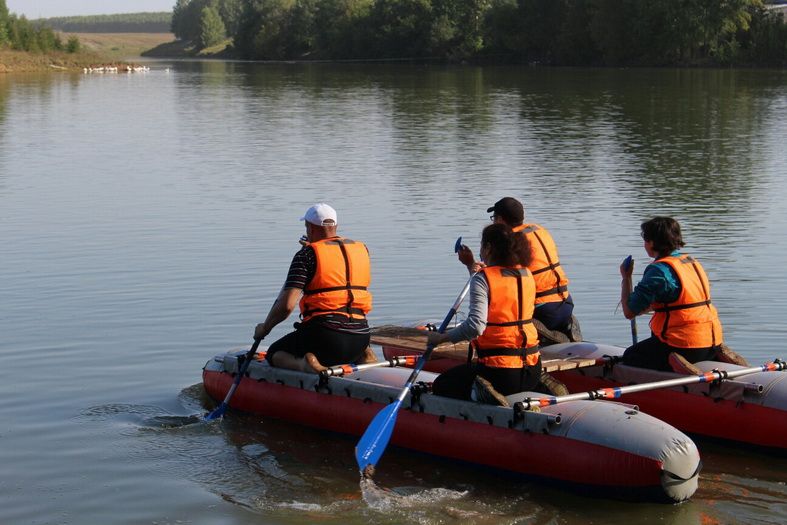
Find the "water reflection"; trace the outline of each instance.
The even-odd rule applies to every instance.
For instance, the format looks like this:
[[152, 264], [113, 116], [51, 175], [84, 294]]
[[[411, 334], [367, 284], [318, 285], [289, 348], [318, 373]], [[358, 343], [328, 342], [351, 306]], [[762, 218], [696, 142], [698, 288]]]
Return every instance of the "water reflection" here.
[[[784, 487], [767, 480], [779, 481], [782, 465], [769, 466], [754, 454], [741, 454], [736, 462], [728, 450], [706, 454], [700, 489], [691, 501], [678, 505], [633, 503], [582, 497], [567, 489], [537, 482], [527, 482], [393, 448], [388, 453], [378, 472], [378, 486], [360, 486], [356, 464], [343, 458], [351, 458], [352, 439], [273, 420], [233, 413], [219, 424], [176, 429], [144, 429], [134, 444], [134, 456], [147, 457], [153, 448], [169, 469], [180, 472], [230, 503], [278, 521], [300, 516], [297, 522], [356, 523], [532, 523], [547, 523], [558, 518], [561, 523], [578, 524], [599, 521], [614, 524], [630, 523], [632, 514], [645, 524], [665, 523], [706, 525], [710, 523], [739, 523], [738, 515], [757, 516], [765, 523], [777, 523], [769, 517], [785, 496]], [[761, 515], [756, 509], [761, 506], [769, 511]]]
[[5, 144], [5, 135], [6, 127], [4, 124], [6, 112], [6, 105], [9, 89], [9, 84], [8, 75], [0, 75], [0, 192], [3, 192], [6, 184], [5, 179], [5, 175], [7, 172], [7, 168], [5, 160], [8, 153]]
[[537, 144], [535, 148], [547, 159], [565, 158], [568, 148], [577, 165], [574, 171], [563, 162], [562, 184], [570, 184], [589, 175], [606, 179], [626, 197], [636, 201], [632, 207], [644, 210], [682, 211], [689, 218], [726, 215], [729, 210], [748, 209], [763, 180], [763, 157], [761, 145], [768, 132], [763, 125], [770, 111], [770, 99], [758, 95], [766, 84], [779, 82], [778, 76], [763, 72], [675, 70], [645, 71], [561, 71], [551, 74], [534, 76], [517, 87], [522, 125]]

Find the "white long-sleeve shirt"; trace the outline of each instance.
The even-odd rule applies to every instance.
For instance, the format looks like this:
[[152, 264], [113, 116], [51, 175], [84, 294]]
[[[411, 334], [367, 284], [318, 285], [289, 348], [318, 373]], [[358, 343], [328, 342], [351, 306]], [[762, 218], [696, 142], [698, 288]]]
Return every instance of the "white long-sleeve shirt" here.
[[480, 336], [485, 330], [487, 325], [489, 290], [487, 281], [480, 272], [472, 278], [469, 293], [469, 310], [466, 320], [454, 328], [446, 332], [451, 342], [456, 343], [460, 341], [470, 341]]

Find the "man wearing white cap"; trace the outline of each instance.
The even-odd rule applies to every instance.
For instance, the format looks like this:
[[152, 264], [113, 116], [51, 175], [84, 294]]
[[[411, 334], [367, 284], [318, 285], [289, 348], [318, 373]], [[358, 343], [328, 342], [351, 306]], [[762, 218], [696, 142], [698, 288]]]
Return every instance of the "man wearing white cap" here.
[[284, 285], [264, 322], [257, 325], [254, 337], [261, 340], [278, 324], [286, 319], [299, 303], [301, 322], [295, 324], [296, 330], [276, 341], [269, 347], [266, 358], [273, 366], [311, 372], [318, 372], [329, 366], [374, 360], [369, 348], [370, 334], [366, 316], [372, 307], [372, 296], [368, 289], [370, 281], [370, 262], [367, 248], [363, 243], [337, 236], [337, 212], [326, 203], [317, 203], [308, 209], [301, 219], [305, 222], [307, 243], [294, 256]]

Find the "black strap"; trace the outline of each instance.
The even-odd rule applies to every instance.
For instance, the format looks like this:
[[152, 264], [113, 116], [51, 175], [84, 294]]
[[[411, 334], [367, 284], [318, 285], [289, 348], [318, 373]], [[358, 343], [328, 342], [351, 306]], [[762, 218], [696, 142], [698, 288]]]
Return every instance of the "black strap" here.
[[498, 323], [491, 322], [487, 322], [487, 326], [522, 326], [533, 323], [533, 319], [529, 319], [525, 320], [521, 320], [513, 321]]
[[[568, 290], [567, 286], [563, 285], [559, 286], [553, 288], [536, 293], [536, 298], [538, 298], [546, 296], [560, 293], [565, 292]], [[565, 301], [565, 298], [562, 299]]]
[[703, 301], [694, 303], [672, 306], [666, 306], [654, 309], [654, 312], [667, 312], [676, 310], [680, 310], [697, 307], [703, 306], [712, 304], [710, 300]]
[[519, 356], [524, 359], [527, 356], [535, 354], [540, 351], [538, 345], [530, 348], [499, 348], [485, 349], [475, 348], [479, 358], [483, 358], [501, 356]]
[[558, 263], [548, 265], [548, 266], [539, 269], [531, 272], [534, 276], [535, 275], [542, 273], [546, 271], [553, 270], [562, 264], [559, 263], [561, 262], [556, 262]]
[[349, 257], [346, 248], [345, 243], [342, 239], [338, 239], [337, 241], [344, 260], [345, 266], [345, 273], [346, 287], [348, 295], [348, 300], [345, 307], [347, 314], [351, 316], [351, 307], [354, 301], [354, 294], [353, 296], [350, 280], [350, 268]]
[[355, 315], [365, 317], [365, 313], [362, 309], [354, 308], [350, 308], [348, 309], [344, 308], [340, 310], [317, 309], [305, 310], [302, 314], [304, 318], [316, 313], [334, 313], [351, 316]]
[[[709, 291], [705, 288], [705, 283], [700, 272], [699, 267], [691, 256], [687, 256], [686, 259], [692, 261], [692, 266], [696, 273], [703, 290], [703, 293], [706, 299], [707, 308], [710, 310], [710, 304], [711, 304]], [[713, 323], [711, 323], [711, 334], [712, 346], [716, 346], [715, 333], [713, 327]]]
[[[560, 275], [556, 269], [559, 265], [559, 261], [553, 262], [549, 253], [543, 241], [537, 233], [537, 228], [533, 228], [531, 231], [541, 246], [549, 264], [549, 266], [543, 270], [552, 269], [557, 287], [550, 290], [545, 291], [536, 294], [536, 298], [541, 297], [549, 295], [566, 292], [568, 287], [559, 285], [560, 281]], [[562, 297], [563, 301], [565, 301], [566, 297]], [[537, 272], [542, 271], [540, 268]]]
[[354, 286], [356, 285], [348, 286], [340, 286], [325, 288], [316, 289], [307, 291], [304, 291], [304, 295], [311, 295], [319, 293], [335, 291], [344, 290], [367, 290], [368, 288], [364, 286]]
[[356, 241], [349, 239], [345, 239], [336, 238], [336, 239], [325, 240], [325, 244], [338, 245], [345, 245], [354, 244], [357, 242]]
[[692, 479], [698, 475], [702, 468], [703, 464], [701, 460], [700, 460], [694, 472], [687, 477], [682, 477], [670, 471], [666, 470], [663, 471], [664, 475], [672, 479], [683, 481], [686, 481]]

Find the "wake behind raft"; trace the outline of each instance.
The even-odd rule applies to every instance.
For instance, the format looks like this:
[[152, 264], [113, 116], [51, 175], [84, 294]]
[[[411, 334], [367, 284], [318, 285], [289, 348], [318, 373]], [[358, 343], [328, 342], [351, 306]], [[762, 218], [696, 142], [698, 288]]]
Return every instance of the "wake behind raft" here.
[[[531, 412], [432, 395], [425, 386], [437, 377], [434, 373], [422, 372], [419, 382], [406, 397], [391, 439], [393, 445], [444, 458], [474, 464], [527, 478], [563, 485], [579, 493], [631, 500], [677, 502], [690, 498], [696, 490], [701, 462], [694, 442], [675, 428], [628, 405], [611, 402], [573, 401]], [[321, 378], [317, 375], [270, 367], [265, 360], [253, 360], [232, 399], [231, 408], [338, 433], [360, 436], [377, 413], [395, 399], [410, 374], [410, 370], [398, 368], [372, 368], [344, 377]], [[203, 381], [206, 391], [214, 400], [221, 401], [229, 389], [245, 351], [215, 356], [203, 368]], [[348, 461], [353, 455], [348, 448]]]

